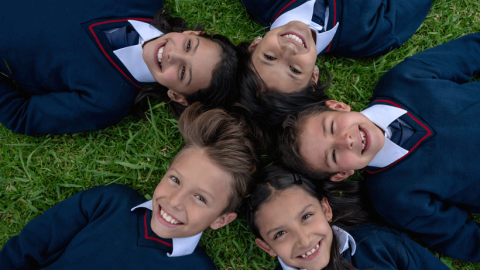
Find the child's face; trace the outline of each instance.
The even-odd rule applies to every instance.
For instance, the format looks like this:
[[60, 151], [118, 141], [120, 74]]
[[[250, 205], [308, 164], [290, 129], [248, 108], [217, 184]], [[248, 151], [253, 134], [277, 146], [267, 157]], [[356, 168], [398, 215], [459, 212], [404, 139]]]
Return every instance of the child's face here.
[[306, 120], [303, 129], [299, 136], [299, 154], [315, 171], [337, 173], [331, 180], [336, 181], [342, 180], [352, 174], [354, 170], [366, 167], [381, 149], [386, 141], [382, 130], [361, 113], [351, 111], [349, 106], [340, 102], [331, 100], [326, 102], [327, 106], [336, 111], [328, 111], [312, 116]]
[[197, 36], [202, 32], [196, 31], [186, 31], [182, 33], [168, 33], [154, 40], [147, 42], [143, 48], [143, 59], [151, 73], [157, 82], [169, 89], [168, 94], [173, 100], [183, 104], [184, 97], [197, 91], [208, 87], [211, 82], [213, 69], [220, 61], [221, 47], [216, 43], [210, 40]]
[[310, 81], [317, 82], [318, 78], [318, 70], [314, 70], [315, 63], [317, 54], [315, 42], [310, 29], [306, 24], [297, 21], [293, 21], [287, 24], [269, 31], [260, 42], [257, 38], [250, 46], [249, 50], [254, 50], [252, 54], [252, 64], [265, 84], [268, 89], [285, 93], [291, 93], [300, 90], [308, 85]]
[[203, 150], [192, 148], [184, 151], [178, 156], [154, 191], [152, 202], [153, 204], [153, 211], [151, 223], [152, 230], [159, 236], [165, 238], [181, 238], [195, 235], [203, 231], [209, 226], [215, 229], [222, 227], [235, 219], [237, 213], [229, 213], [220, 215], [227, 205], [231, 188], [231, 176], [212, 162]]
[[259, 246], [272, 256], [279, 256], [283, 262], [290, 266], [299, 268], [312, 269], [322, 269], [329, 263], [333, 234], [332, 230], [328, 222], [332, 217], [332, 212], [330, 207], [326, 198], [321, 201], [310, 195], [300, 187], [292, 187], [274, 195], [272, 199], [261, 206], [259, 210], [256, 214], [256, 221], [261, 235], [264, 240], [257, 238], [255, 241]]

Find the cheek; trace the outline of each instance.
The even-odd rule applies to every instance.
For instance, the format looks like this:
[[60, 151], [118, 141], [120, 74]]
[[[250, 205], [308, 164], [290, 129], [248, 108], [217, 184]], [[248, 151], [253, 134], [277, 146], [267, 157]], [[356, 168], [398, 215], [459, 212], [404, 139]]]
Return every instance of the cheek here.
[[347, 152], [342, 155], [340, 162], [337, 163], [340, 165], [345, 169], [360, 169], [366, 166], [367, 165], [364, 166], [362, 165], [363, 163], [361, 159], [358, 156]]
[[177, 84], [178, 79], [177, 78], [177, 73], [172, 69], [167, 69], [162, 73], [158, 72], [160, 73], [154, 74], [154, 76], [155, 80], [160, 84], [170, 89], [174, 89], [175, 91], [175, 87]]

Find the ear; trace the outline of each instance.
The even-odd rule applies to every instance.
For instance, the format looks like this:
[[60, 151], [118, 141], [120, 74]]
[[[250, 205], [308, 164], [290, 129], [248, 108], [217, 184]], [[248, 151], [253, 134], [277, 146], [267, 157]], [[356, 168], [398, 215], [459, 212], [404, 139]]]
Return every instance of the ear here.
[[183, 34], [192, 35], [197, 35], [197, 36], [201, 34], [205, 33], [205, 31], [196, 31], [189, 30], [182, 32]]
[[222, 215], [215, 220], [211, 225], [210, 223], [210, 227], [215, 230], [220, 228], [223, 227], [231, 222], [236, 219], [237, 215], [238, 214], [234, 212], [230, 212]]
[[255, 50], [256, 46], [263, 40], [259, 38], [255, 38], [248, 48], [248, 51], [251, 53]]
[[311, 81], [315, 84], [319, 83], [318, 82], [319, 76], [319, 70], [317, 66], [315, 65], [313, 70], [312, 75]]
[[330, 180], [334, 182], [342, 181], [343, 180], [352, 175], [353, 175], [354, 171], [355, 170], [347, 170], [349, 171], [344, 171], [337, 173], [334, 175], [330, 177]]
[[277, 256], [276, 252], [272, 249], [271, 248], [267, 243], [259, 238], [256, 238], [255, 241], [258, 246], [265, 251], [271, 256], [273, 257]]
[[169, 89], [167, 92], [168, 97], [175, 102], [179, 103], [184, 106], [188, 106], [188, 103], [183, 95], [178, 93], [173, 90]]
[[325, 105], [331, 109], [341, 111], [349, 111], [351, 110], [350, 106], [342, 102], [334, 100], [329, 100], [325, 102]]
[[325, 196], [321, 201], [321, 206], [328, 221], [333, 219], [333, 213], [331, 207], [328, 202], [328, 200]]

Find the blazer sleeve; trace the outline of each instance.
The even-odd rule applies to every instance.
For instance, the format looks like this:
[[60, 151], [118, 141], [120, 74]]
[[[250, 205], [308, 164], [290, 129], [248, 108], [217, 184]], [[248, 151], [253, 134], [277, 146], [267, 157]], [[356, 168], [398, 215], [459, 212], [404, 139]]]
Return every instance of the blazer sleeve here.
[[0, 122], [13, 131], [19, 133], [28, 135], [37, 134], [57, 134], [72, 133], [90, 130], [98, 130], [117, 123], [127, 115], [133, 98], [133, 90], [123, 91], [117, 88], [109, 96], [107, 91], [70, 90], [59, 92], [51, 92], [43, 94], [32, 95], [22, 94], [22, 91], [15, 91], [13, 84], [8, 84], [7, 79], [0, 77]]
[[380, 96], [389, 89], [395, 89], [399, 91], [404, 91], [407, 89], [416, 89], [421, 92], [421, 89], [436, 89], [436, 94], [440, 94], [447, 89], [455, 90], [460, 84], [468, 83], [472, 77], [480, 71], [480, 33], [470, 34], [457, 39], [429, 49], [421, 52], [404, 60], [403, 62], [394, 67], [381, 78], [375, 90], [374, 95]]
[[369, 269], [373, 268], [378, 269], [420, 270], [448, 270], [448, 267], [425, 248], [414, 242], [405, 234], [384, 226], [367, 225], [352, 233], [357, 243], [357, 251], [353, 258], [355, 265], [358, 269]]
[[104, 187], [98, 187], [80, 192], [58, 203], [30, 222], [23, 228], [19, 235], [9, 239], [0, 252], [0, 265], [2, 265], [2, 269], [36, 269], [45, 267], [51, 264], [60, 257], [72, 239], [84, 228], [91, 222], [104, 213], [104, 210], [108, 208], [112, 200], [106, 197], [123, 191], [126, 198], [130, 195], [124, 191], [128, 188], [120, 185], [111, 185]]

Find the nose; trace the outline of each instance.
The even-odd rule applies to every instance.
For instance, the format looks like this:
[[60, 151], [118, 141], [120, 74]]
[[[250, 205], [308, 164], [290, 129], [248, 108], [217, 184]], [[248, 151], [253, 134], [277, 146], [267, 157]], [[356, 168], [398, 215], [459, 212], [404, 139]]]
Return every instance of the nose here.
[[183, 57], [182, 53], [181, 53], [176, 50], [171, 50], [167, 55], [167, 60], [170, 64], [173, 63], [174, 63]]
[[297, 232], [297, 244], [299, 247], [306, 248], [311, 244], [310, 241], [308, 234], [302, 230], [301, 230]]
[[175, 191], [170, 194], [170, 199], [169, 203], [171, 207], [177, 210], [181, 210], [183, 203], [182, 204], [183, 193], [182, 195], [180, 191]]
[[287, 40], [282, 40], [281, 42], [281, 46], [284, 56], [295, 55], [297, 54], [298, 50], [297, 51], [297, 47], [294, 43]]
[[351, 134], [349, 133], [345, 133], [344, 135], [340, 136], [337, 137], [335, 143], [337, 148], [343, 149], [347, 149], [349, 150], [353, 149], [353, 139]]

